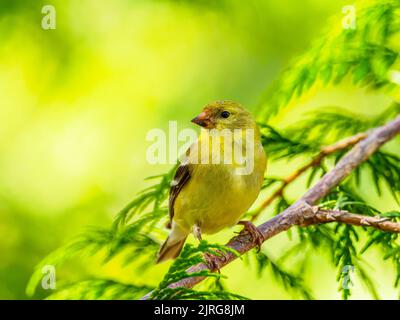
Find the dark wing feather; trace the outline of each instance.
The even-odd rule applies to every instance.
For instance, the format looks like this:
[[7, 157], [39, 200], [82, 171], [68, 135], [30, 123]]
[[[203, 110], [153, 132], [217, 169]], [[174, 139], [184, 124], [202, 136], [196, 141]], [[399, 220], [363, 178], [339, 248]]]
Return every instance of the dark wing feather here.
[[191, 176], [190, 173], [190, 166], [187, 164], [181, 164], [178, 168], [175, 174], [172, 184], [171, 184], [169, 200], [169, 209], [170, 221], [168, 225], [166, 226], [169, 228], [171, 227], [171, 223], [174, 215], [174, 204], [177, 197], [182, 189], [186, 184], [189, 180]]

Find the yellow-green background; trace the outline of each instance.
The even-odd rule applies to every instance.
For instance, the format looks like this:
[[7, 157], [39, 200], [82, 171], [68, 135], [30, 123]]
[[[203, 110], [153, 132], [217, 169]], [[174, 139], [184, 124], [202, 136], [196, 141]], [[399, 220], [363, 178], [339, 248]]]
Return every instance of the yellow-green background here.
[[[307, 49], [320, 34], [332, 14], [340, 16], [342, 6], [352, 3], [341, 0], [252, 0], [246, 1], [174, 0], [0, 0], [0, 299], [26, 299], [25, 286], [34, 267], [44, 256], [89, 225], [109, 226], [114, 214], [147, 184], [142, 180], [147, 176], [164, 172], [169, 166], [151, 165], [146, 162], [145, 151], [149, 144], [144, 138], [151, 128], [167, 128], [169, 120], [177, 120], [180, 127], [192, 126], [189, 121], [206, 103], [216, 99], [237, 100], [253, 111], [263, 90], [292, 59]], [[391, 100], [385, 96], [357, 89], [346, 82], [342, 86], [314, 91], [275, 121], [278, 126], [298, 120], [299, 111], [329, 105], [337, 105], [370, 114], [377, 112]], [[242, 262], [236, 262], [223, 271], [230, 278], [225, 282], [231, 291], [253, 298], [292, 298], [273, 279], [268, 272], [259, 280]], [[137, 275], [132, 268], [120, 268], [116, 262], [100, 268], [94, 261], [78, 268], [79, 272], [63, 271], [58, 275], [67, 279], [79, 279], [89, 274], [133, 282], [155, 284], [160, 280], [168, 264], [157, 266], [145, 274]], [[340, 298], [335, 280], [336, 270], [325, 261], [319, 253], [311, 258], [306, 278], [318, 299]], [[383, 298], [397, 298], [397, 292], [392, 289], [393, 277], [390, 264], [380, 263], [380, 257], [372, 254], [370, 270]], [[53, 4], [57, 11], [57, 29], [45, 31], [41, 27], [41, 9], [44, 4]], [[284, 235], [266, 243], [265, 248], [276, 258], [289, 241]], [[393, 209], [396, 204], [389, 198], [378, 200], [367, 183], [362, 191], [382, 209]], [[271, 167], [271, 174], [283, 176], [299, 163]], [[365, 288], [356, 280], [353, 298], [370, 298]], [[232, 234], [231, 229], [210, 240], [222, 241]], [[292, 189], [292, 199], [302, 191], [298, 186]]]

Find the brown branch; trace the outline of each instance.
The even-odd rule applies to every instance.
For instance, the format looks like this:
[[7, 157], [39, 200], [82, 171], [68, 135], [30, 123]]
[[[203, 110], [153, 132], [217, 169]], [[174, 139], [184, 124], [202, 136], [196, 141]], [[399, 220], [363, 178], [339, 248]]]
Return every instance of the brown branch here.
[[349, 147], [354, 145], [366, 137], [368, 133], [359, 133], [355, 135], [344, 139], [332, 145], [321, 148], [321, 151], [306, 164], [298, 169], [290, 175], [283, 180], [281, 186], [269, 197], [261, 204], [259, 208], [255, 210], [255, 211], [251, 217], [251, 221], [255, 221], [255, 220], [263, 210], [269, 206], [273, 201], [283, 195], [284, 190], [293, 182], [305, 172], [310, 169], [314, 167], [319, 166], [324, 158], [331, 154], [348, 148]]
[[[264, 241], [290, 228], [295, 225], [304, 225], [308, 219], [312, 219], [319, 210], [314, 206], [318, 201], [326, 196], [333, 189], [337, 186], [357, 167], [366, 160], [384, 144], [400, 133], [400, 115], [397, 118], [386, 124], [371, 131], [366, 138], [357, 143], [337, 164], [330, 172], [326, 174], [296, 202], [280, 214], [265, 222], [258, 227], [264, 237]], [[254, 248], [257, 244], [253, 242], [250, 235], [245, 233], [242, 233], [232, 238], [228, 243], [227, 246], [242, 254]], [[190, 288], [206, 278], [197, 276], [184, 279], [169, 285], [170, 288], [185, 287]], [[216, 268], [220, 269], [237, 258], [235, 254], [231, 253], [227, 253], [219, 257], [215, 258]], [[200, 263], [189, 268], [186, 272], [191, 273], [209, 269], [207, 265]], [[141, 299], [151, 299], [151, 292], [150, 292]]]
[[318, 209], [314, 216], [306, 218], [300, 226], [304, 227], [315, 224], [327, 223], [332, 222], [339, 222], [352, 225], [359, 226], [371, 227], [387, 232], [400, 233], [400, 223], [392, 221], [391, 222], [389, 218], [375, 217], [352, 213], [345, 211], [330, 210], [326, 210]]

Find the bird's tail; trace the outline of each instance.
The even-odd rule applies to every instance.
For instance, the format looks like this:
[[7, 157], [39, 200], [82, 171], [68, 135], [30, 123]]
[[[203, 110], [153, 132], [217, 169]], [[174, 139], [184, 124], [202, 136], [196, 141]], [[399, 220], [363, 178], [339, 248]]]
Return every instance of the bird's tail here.
[[158, 254], [157, 263], [158, 263], [171, 259], [175, 259], [180, 253], [182, 249], [188, 235], [187, 233], [183, 233], [177, 230], [177, 228], [173, 228], [173, 229], [167, 239], [161, 247], [161, 248]]

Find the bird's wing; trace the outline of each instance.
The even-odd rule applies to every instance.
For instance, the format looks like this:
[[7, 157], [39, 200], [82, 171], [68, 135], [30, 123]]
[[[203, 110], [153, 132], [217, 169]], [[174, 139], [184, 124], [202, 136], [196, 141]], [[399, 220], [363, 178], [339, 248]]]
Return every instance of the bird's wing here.
[[191, 173], [190, 165], [188, 164], [181, 164], [178, 168], [175, 174], [172, 184], [171, 184], [169, 200], [169, 208], [170, 222], [168, 225], [169, 229], [171, 227], [171, 223], [174, 215], [174, 204], [177, 197], [182, 189], [187, 183], [190, 179], [191, 176], [190, 171]]

